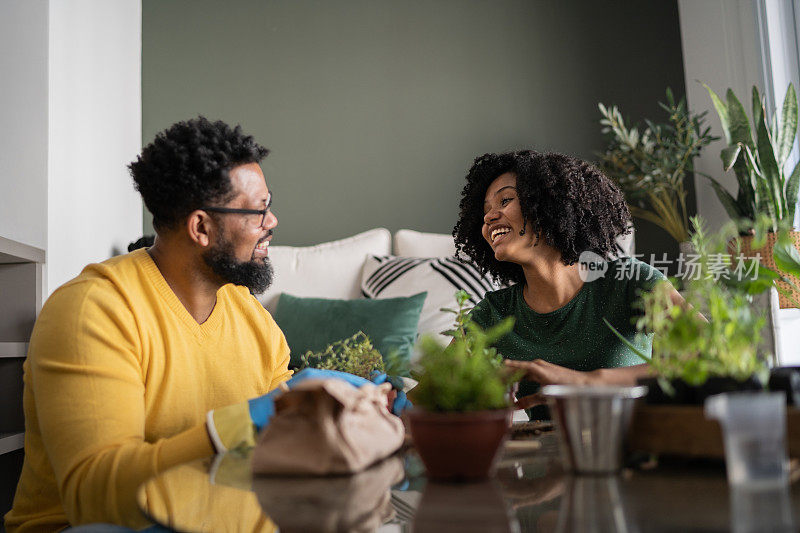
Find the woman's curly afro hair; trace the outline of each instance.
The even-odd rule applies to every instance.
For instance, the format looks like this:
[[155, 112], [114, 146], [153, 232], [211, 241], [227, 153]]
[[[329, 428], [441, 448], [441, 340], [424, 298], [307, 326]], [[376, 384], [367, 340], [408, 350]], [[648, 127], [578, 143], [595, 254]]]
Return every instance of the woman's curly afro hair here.
[[476, 158], [466, 177], [467, 182], [462, 192], [459, 219], [453, 231], [458, 255], [467, 257], [484, 273], [489, 273], [496, 281], [507, 284], [524, 281], [523, 269], [518, 265], [497, 260], [492, 249], [482, 236], [485, 194], [490, 184], [500, 175], [510, 172], [517, 176], [516, 189], [525, 223], [530, 222], [539, 239], [560, 251], [564, 265], [574, 265], [583, 251], [591, 251], [606, 258], [619, 250], [615, 240], [621, 234], [629, 232], [630, 214], [622, 194], [615, 184], [592, 164], [558, 153], [541, 153], [529, 150], [497, 154], [489, 153]]
[[172, 229], [193, 211], [201, 207], [229, 201], [234, 192], [228, 175], [229, 170], [241, 164], [258, 163], [270, 152], [255, 142], [252, 136], [244, 135], [238, 125], [233, 128], [221, 121], [212, 122], [201, 116], [196, 119], [179, 122], [157, 135], [154, 141], [143, 149], [142, 154], [128, 166], [130, 172], [147, 208], [153, 215], [153, 224], [156, 229]]

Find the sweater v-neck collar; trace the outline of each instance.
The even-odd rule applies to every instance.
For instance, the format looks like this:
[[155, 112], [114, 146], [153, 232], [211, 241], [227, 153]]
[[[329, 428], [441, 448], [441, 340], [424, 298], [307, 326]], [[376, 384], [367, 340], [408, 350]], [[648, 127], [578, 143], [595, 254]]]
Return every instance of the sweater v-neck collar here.
[[217, 300], [212, 311], [207, 320], [202, 323], [198, 323], [181, 302], [168, 283], [145, 248], [137, 251], [144, 271], [158, 292], [164, 299], [169, 307], [184, 324], [198, 339], [207, 337], [217, 330], [222, 321], [222, 306], [219, 302], [223, 287], [217, 291]]

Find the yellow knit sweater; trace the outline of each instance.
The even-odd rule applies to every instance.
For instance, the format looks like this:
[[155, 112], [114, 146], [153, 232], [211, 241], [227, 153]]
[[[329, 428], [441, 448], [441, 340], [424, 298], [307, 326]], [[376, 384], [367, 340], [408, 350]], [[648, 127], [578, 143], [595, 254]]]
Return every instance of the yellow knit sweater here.
[[178, 300], [145, 249], [86, 267], [79, 276], [58, 289], [47, 301], [34, 327], [24, 374], [25, 459], [12, 510], [5, 516], [8, 532], [51, 531], [82, 523], [111, 522], [137, 528], [148, 524], [135, 505], [135, 493], [141, 482], [173, 465], [214, 453], [204, 423], [207, 411], [265, 394], [290, 377], [288, 345], [271, 316], [245, 288], [227, 284], [218, 291], [216, 306], [207, 321], [199, 325]]

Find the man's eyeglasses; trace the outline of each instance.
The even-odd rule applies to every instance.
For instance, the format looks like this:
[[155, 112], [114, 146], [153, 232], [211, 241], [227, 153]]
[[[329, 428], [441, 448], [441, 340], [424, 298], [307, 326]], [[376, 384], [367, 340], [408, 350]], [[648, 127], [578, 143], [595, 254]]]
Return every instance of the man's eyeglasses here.
[[270, 211], [269, 207], [259, 210], [255, 209], [233, 208], [209, 206], [210, 207], [201, 207], [200, 209], [205, 211], [222, 213], [243, 214], [261, 215], [259, 227], [264, 227], [267, 215]]

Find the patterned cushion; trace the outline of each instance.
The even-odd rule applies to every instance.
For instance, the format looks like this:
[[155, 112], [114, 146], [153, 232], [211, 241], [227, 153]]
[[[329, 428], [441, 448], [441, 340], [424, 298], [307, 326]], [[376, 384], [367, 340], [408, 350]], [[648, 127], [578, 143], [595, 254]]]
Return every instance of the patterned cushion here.
[[376, 228], [348, 238], [306, 247], [281, 246], [271, 245], [269, 249], [269, 256], [274, 268], [274, 282], [265, 293], [258, 296], [259, 300], [270, 313], [274, 313], [281, 293], [288, 293], [296, 296], [338, 299], [354, 299], [360, 296], [360, 274], [364, 259], [367, 255], [390, 253], [391, 235], [387, 229]]
[[[454, 315], [440, 311], [442, 307], [452, 308], [456, 306], [454, 296], [457, 291], [463, 289], [470, 294], [470, 305], [474, 305], [483, 298], [486, 292], [502, 288], [485, 276], [481, 276], [477, 269], [453, 257], [423, 258], [392, 256], [368, 256], [364, 264], [361, 287], [365, 298], [384, 298], [407, 297], [426, 290], [428, 294], [421, 313], [418, 330], [420, 334], [438, 334], [452, 327]], [[442, 341], [449, 341], [448, 337], [439, 335]]]

